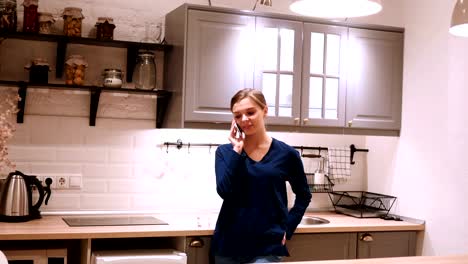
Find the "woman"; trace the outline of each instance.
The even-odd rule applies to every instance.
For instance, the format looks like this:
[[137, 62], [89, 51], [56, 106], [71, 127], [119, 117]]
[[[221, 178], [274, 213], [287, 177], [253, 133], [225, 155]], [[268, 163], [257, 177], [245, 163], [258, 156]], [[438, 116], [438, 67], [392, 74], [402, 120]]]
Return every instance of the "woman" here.
[[[260, 91], [252, 89], [244, 89], [237, 92], [231, 99], [231, 108], [234, 118], [232, 122], [229, 139], [230, 143], [219, 146], [216, 152], [215, 170], [216, 174], [217, 191], [223, 202], [218, 218], [212, 242], [212, 251], [216, 264], [280, 262], [282, 256], [289, 256], [285, 245], [286, 239], [290, 239], [311, 200], [311, 195], [307, 183], [302, 162], [298, 152], [290, 146], [267, 135], [264, 121], [267, 114], [268, 109], [264, 96]], [[294, 205], [288, 212], [287, 201], [286, 181], [289, 182], [296, 196]]]

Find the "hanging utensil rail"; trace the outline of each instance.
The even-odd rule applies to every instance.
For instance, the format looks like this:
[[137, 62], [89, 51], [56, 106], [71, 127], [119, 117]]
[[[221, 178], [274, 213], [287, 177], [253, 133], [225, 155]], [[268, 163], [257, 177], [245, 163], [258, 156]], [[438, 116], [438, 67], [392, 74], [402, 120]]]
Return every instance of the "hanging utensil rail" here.
[[[180, 149], [184, 146], [187, 146], [189, 148], [193, 146], [194, 147], [216, 147], [222, 144], [208, 143], [183, 143], [181, 139], [178, 139], [177, 142], [164, 142], [163, 145], [165, 145], [167, 149], [171, 146], [175, 146], [178, 148], [176, 149]], [[300, 150], [303, 157], [308, 157], [313, 158], [318, 156], [315, 154], [302, 154], [303, 149], [304, 150], [311, 150], [326, 151], [329, 149], [326, 147], [320, 147], [300, 146], [291, 146], [294, 148]], [[355, 152], [369, 152], [369, 150], [367, 149], [360, 149], [356, 148], [354, 144], [350, 144], [350, 164], [355, 164], [354, 159], [353, 161]]]

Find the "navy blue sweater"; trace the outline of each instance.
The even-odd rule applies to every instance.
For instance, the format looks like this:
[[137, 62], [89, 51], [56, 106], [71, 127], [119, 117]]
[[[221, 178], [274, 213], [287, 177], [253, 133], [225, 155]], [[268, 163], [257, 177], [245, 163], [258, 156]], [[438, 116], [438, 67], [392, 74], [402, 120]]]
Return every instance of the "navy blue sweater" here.
[[[219, 146], [216, 152], [216, 160], [215, 164], [217, 191], [223, 202], [218, 218], [211, 246], [212, 254], [222, 256], [252, 257], [272, 255], [281, 256], [288, 256], [289, 254], [285, 246], [281, 242], [286, 232], [286, 239], [290, 239], [305, 212], [311, 200], [311, 195], [307, 183], [302, 162], [298, 151], [283, 142], [273, 138], [271, 145], [266, 155], [258, 162], [251, 159], [243, 151], [240, 155], [234, 151], [231, 144], [226, 144]], [[288, 211], [286, 181], [289, 182], [296, 197], [293, 207]]]

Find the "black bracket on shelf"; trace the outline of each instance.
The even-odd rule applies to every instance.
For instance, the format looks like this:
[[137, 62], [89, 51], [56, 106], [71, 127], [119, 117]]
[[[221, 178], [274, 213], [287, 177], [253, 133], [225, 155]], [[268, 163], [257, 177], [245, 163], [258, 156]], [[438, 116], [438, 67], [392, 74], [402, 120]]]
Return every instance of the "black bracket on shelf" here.
[[136, 64], [136, 60], [138, 52], [139, 49], [137, 45], [129, 45], [127, 48], [127, 58], [126, 81], [128, 82], [132, 82], [133, 78], [133, 74], [134, 68]]
[[56, 78], [61, 78], [63, 74], [65, 59], [66, 52], [67, 48], [67, 43], [66, 39], [62, 38], [58, 38], [57, 41], [56, 68]]
[[27, 83], [23, 82], [19, 82], [18, 85], [18, 94], [20, 98], [17, 105], [18, 109], [17, 118], [17, 123], [23, 123], [24, 121], [24, 117], [26, 101], [27, 89]]
[[96, 117], [99, 103], [101, 91], [102, 90], [98, 88], [96, 89], [91, 89], [90, 92], [91, 96], [90, 101], [90, 106], [89, 125], [91, 126], [95, 126], [96, 124]]
[[156, 100], [156, 128], [162, 128], [164, 119], [166, 114], [166, 110], [169, 104], [170, 98], [171, 98], [171, 94], [168, 94], [164, 96], [158, 96]]

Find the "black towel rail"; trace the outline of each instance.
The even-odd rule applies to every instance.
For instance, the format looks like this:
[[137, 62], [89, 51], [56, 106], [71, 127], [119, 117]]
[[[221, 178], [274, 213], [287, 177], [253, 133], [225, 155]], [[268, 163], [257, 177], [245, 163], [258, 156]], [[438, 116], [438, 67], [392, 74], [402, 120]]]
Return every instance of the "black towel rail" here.
[[[178, 148], [176, 149], [181, 149], [183, 146], [187, 146], [188, 148], [193, 147], [216, 147], [222, 144], [210, 143], [185, 143], [180, 139], [178, 139], [177, 142], [165, 142], [162, 144], [166, 146], [166, 151], [168, 151], [169, 146], [175, 146]], [[315, 154], [302, 154], [303, 150], [315, 150], [322, 151], [326, 151], [329, 149], [326, 147], [321, 147], [301, 146], [291, 146], [296, 149], [301, 150], [301, 155], [305, 157], [309, 157], [314, 158], [319, 156]], [[360, 149], [356, 148], [354, 144], [350, 144], [350, 164], [355, 164], [354, 157], [355, 152], [369, 152], [369, 150], [367, 149]]]

